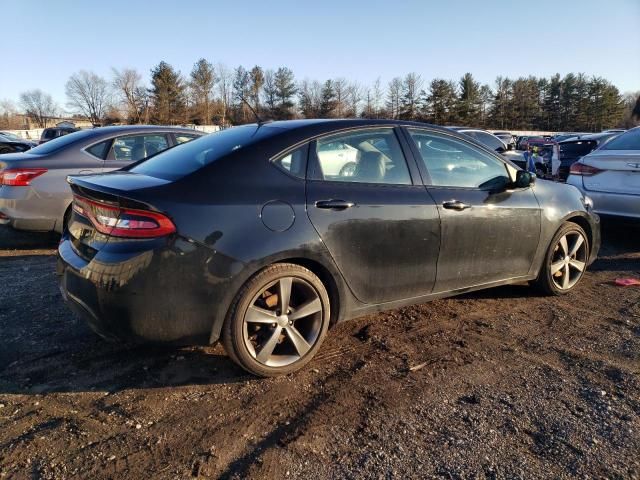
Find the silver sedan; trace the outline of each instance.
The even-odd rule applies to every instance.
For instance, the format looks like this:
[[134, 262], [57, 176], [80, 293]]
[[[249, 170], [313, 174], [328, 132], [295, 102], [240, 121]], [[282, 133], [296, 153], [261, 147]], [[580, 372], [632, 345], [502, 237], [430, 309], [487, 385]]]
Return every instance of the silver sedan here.
[[0, 224], [8, 225], [19, 230], [62, 232], [65, 217], [69, 214], [72, 197], [71, 190], [65, 179], [69, 175], [101, 173], [121, 168], [179, 144], [200, 137], [204, 133], [184, 128], [152, 126], [113, 126], [79, 131], [50, 141], [23, 153], [1, 155], [0, 160]]
[[586, 196], [590, 197], [593, 203], [593, 210], [598, 214], [636, 218], [640, 219], [640, 127], [636, 127], [611, 140], [582, 158], [571, 166], [567, 183], [575, 186]]

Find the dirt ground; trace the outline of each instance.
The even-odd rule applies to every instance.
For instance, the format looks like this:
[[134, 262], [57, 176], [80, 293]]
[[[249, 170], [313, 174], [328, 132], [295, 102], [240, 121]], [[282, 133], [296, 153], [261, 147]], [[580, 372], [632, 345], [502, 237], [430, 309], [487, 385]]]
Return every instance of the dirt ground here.
[[251, 377], [232, 364], [221, 347], [174, 350], [126, 347], [105, 343], [71, 315], [60, 297], [54, 272], [56, 241], [46, 236], [17, 236], [0, 228], [0, 478], [8, 478], [382, 478], [640, 478], [640, 287], [617, 287], [610, 283], [617, 277], [640, 276], [640, 226], [608, 222], [603, 227], [604, 245], [599, 259], [576, 290], [563, 298], [542, 297], [524, 285], [501, 288], [361, 318], [334, 327], [318, 355], [302, 372], [283, 378], [263, 380]]

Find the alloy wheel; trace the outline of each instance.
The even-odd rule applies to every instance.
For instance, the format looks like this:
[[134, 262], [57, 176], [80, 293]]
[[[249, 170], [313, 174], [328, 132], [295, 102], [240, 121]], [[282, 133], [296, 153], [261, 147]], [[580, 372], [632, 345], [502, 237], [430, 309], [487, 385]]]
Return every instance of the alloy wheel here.
[[261, 364], [271, 367], [283, 367], [300, 360], [309, 352], [320, 336], [323, 324], [323, 309], [319, 294], [311, 284], [302, 278], [287, 276], [279, 279], [265, 286], [253, 299], [244, 316], [243, 327], [245, 345], [251, 356]]
[[561, 290], [567, 290], [573, 287], [581, 278], [586, 268], [587, 258], [587, 243], [582, 233], [575, 231], [570, 231], [561, 237], [556, 245], [551, 259], [550, 270], [552, 280], [556, 287]]

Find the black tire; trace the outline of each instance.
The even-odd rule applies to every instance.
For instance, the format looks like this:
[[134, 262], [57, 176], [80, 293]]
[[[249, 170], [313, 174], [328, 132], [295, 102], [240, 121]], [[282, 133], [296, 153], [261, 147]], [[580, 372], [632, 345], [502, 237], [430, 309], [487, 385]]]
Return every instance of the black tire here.
[[[265, 268], [249, 280], [238, 292], [226, 317], [222, 332], [222, 342], [229, 357], [241, 367], [254, 375], [265, 377], [284, 375], [300, 369], [311, 360], [320, 347], [326, 335], [330, 321], [330, 302], [326, 289], [320, 280], [313, 272], [299, 265], [283, 263]], [[282, 315], [280, 300], [288, 295], [282, 295], [282, 285], [288, 283], [289, 298], [286, 302], [287, 313]], [[275, 295], [277, 306], [269, 306], [269, 302]], [[266, 357], [260, 361], [264, 349]], [[272, 316], [265, 316], [265, 312]], [[271, 345], [271, 352], [267, 347]], [[293, 317], [304, 314], [298, 318]]]
[[[534, 283], [535, 286], [545, 294], [555, 296], [567, 294], [580, 282], [586, 270], [590, 249], [586, 232], [577, 224], [570, 222], [566, 222], [556, 233], [552, 239], [546, 252], [543, 264], [538, 277]], [[572, 238], [577, 238], [579, 235], [582, 239], [582, 243], [575, 255], [572, 258], [570, 254], [574, 245], [568, 245], [565, 258], [570, 257], [569, 261], [557, 271], [555, 267], [565, 261], [561, 258], [564, 253], [561, 241], [565, 237], [565, 244]], [[560, 285], [562, 281], [557, 278], [559, 273], [562, 280], [569, 278], [565, 286]], [[572, 265], [582, 265], [582, 271]]]
[[356, 166], [357, 166], [355, 162], [348, 162], [342, 167], [339, 173], [340, 178], [341, 177], [346, 177], [353, 176], [355, 172]]

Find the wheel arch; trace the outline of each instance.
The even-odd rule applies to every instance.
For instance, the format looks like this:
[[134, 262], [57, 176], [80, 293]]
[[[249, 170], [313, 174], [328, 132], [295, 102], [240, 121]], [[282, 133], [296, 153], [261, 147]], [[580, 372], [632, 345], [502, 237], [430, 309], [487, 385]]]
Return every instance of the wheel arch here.
[[330, 320], [330, 326], [334, 325], [340, 317], [340, 310], [344, 305], [344, 299], [342, 295], [337, 281], [333, 273], [324, 265], [319, 261], [303, 257], [283, 258], [273, 264], [283, 263], [287, 263], [299, 265], [313, 272], [321, 281], [327, 290], [330, 302], [331, 311]]
[[575, 213], [577, 214], [571, 214], [567, 217], [566, 217], [561, 225], [567, 222], [570, 222], [578, 225], [584, 230], [587, 235], [587, 239], [589, 243], [589, 253], [590, 255], [594, 247], [594, 234], [591, 223], [582, 215]]

